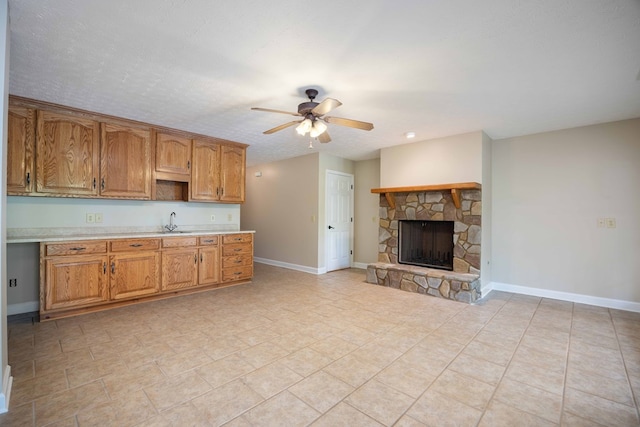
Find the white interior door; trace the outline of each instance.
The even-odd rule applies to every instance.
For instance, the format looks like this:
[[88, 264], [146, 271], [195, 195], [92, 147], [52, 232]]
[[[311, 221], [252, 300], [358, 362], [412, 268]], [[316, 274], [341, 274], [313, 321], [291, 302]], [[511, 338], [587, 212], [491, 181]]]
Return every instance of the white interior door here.
[[354, 179], [353, 175], [332, 171], [327, 171], [325, 191], [326, 195], [326, 239], [325, 239], [327, 251], [326, 259], [327, 271], [331, 271], [351, 267], [353, 232], [353, 210], [354, 196], [353, 185]]

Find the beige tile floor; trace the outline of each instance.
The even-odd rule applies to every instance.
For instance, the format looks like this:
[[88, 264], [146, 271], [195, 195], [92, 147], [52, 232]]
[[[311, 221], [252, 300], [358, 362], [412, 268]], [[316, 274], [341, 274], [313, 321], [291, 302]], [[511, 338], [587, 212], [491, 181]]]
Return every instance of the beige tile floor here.
[[640, 392], [640, 314], [496, 291], [474, 306], [366, 284], [364, 270], [345, 270], [318, 276], [257, 264], [254, 283], [45, 323], [16, 322], [9, 325], [9, 360], [14, 378], [9, 413], [0, 416], [1, 426], [294, 426], [299, 425], [328, 426], [639, 426], [638, 407]]

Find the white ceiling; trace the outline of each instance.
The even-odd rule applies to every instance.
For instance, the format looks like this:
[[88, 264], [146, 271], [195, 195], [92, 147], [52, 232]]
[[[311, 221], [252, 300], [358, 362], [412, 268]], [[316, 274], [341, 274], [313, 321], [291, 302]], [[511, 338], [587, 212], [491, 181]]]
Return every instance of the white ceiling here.
[[330, 125], [331, 144], [314, 143], [314, 150], [354, 160], [378, 157], [380, 148], [407, 143], [403, 133], [414, 130], [420, 140], [482, 130], [495, 139], [623, 119], [640, 117], [640, 1], [636, 0], [388, 0], [303, 2], [290, 0], [108, 0], [9, 0], [11, 25], [9, 93], [247, 143], [249, 166], [310, 153], [308, 137], [297, 136], [293, 127], [268, 136], [261, 132], [296, 118], [280, 114], [251, 111], [252, 105], [296, 112], [298, 103], [305, 101], [304, 90], [310, 87], [319, 89], [318, 101], [331, 96], [344, 104], [329, 115], [371, 122], [376, 126], [371, 132]]

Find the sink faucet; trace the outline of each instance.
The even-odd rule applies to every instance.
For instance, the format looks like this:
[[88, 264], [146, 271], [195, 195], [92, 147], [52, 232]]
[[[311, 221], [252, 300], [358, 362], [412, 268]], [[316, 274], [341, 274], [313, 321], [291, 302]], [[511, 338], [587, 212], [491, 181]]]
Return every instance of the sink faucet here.
[[170, 233], [179, 227], [174, 223], [175, 217], [176, 216], [175, 212], [171, 212], [170, 217], [170, 221], [168, 225], [165, 225], [165, 229], [167, 229]]

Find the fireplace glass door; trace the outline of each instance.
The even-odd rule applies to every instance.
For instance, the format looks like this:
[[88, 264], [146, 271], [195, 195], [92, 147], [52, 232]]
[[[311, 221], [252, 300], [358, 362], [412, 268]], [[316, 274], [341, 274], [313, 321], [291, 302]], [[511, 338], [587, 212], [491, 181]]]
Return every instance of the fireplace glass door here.
[[399, 220], [399, 263], [449, 270], [453, 270], [453, 243], [454, 221]]

